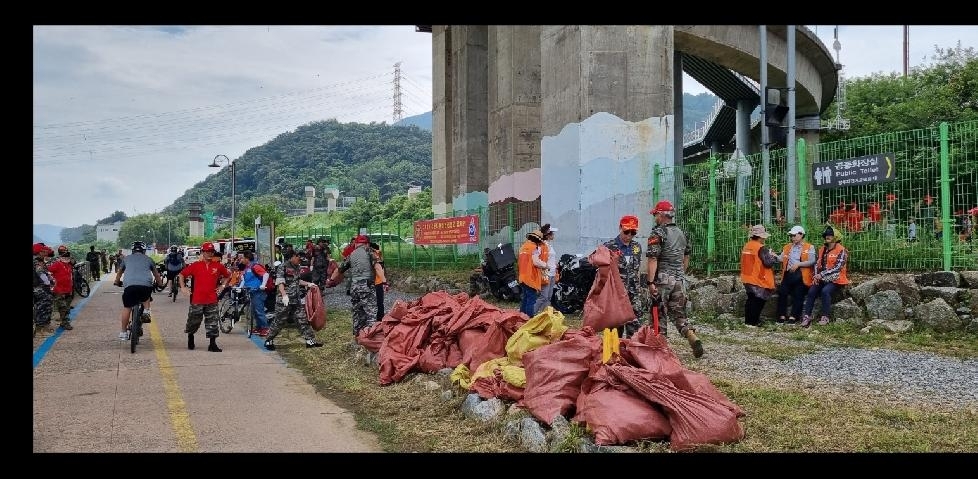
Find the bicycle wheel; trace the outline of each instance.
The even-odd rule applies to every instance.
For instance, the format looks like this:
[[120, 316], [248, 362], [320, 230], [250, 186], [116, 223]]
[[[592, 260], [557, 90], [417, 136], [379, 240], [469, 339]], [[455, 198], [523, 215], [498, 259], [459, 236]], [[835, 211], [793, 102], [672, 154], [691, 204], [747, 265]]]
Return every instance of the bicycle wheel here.
[[234, 324], [234, 304], [230, 301], [225, 301], [219, 307], [219, 327], [222, 332], [229, 333], [233, 330]]
[[141, 305], [142, 304], [132, 307], [129, 327], [129, 336], [131, 353], [135, 353], [141, 331], [141, 317], [143, 309]]
[[88, 297], [90, 293], [90, 286], [87, 280], [81, 279], [74, 285], [74, 289], [77, 294], [82, 297]]
[[179, 287], [178, 283], [175, 278], [171, 283], [171, 293], [172, 301], [175, 302], [179, 291]]
[[154, 285], [154, 291], [156, 292], [160, 292], [164, 291], [167, 286], [168, 282], [168, 278], [166, 274], [164, 273], [165, 274], [161, 274], [161, 281], [159, 285]]

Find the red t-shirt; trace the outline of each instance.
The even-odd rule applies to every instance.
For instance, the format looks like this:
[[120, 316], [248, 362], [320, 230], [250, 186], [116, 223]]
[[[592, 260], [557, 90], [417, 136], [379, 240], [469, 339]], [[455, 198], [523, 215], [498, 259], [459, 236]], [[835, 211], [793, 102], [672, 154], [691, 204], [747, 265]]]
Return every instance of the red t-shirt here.
[[181, 273], [184, 277], [193, 278], [193, 285], [191, 297], [191, 304], [199, 304], [204, 305], [218, 303], [217, 286], [220, 278], [230, 278], [230, 273], [226, 267], [219, 262], [209, 261], [195, 261], [186, 266]]
[[55, 284], [52, 290], [53, 294], [63, 294], [72, 292], [73, 284], [72, 279], [72, 266], [69, 262], [57, 260], [48, 266], [48, 270], [52, 275], [55, 281]]

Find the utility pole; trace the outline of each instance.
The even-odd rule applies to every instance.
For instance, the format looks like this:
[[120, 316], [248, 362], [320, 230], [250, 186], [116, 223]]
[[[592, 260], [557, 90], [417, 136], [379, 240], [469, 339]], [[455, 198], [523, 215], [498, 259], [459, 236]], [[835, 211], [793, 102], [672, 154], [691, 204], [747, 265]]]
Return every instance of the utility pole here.
[[903, 76], [906, 77], [909, 71], [909, 25], [904, 25], [903, 28]]

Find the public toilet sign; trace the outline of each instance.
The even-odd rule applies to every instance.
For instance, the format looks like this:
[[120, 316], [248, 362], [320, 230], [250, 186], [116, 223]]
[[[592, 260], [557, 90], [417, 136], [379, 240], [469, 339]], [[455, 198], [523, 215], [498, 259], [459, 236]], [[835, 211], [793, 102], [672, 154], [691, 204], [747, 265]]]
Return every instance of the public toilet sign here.
[[812, 177], [815, 190], [893, 181], [896, 177], [896, 172], [893, 152], [889, 152], [829, 162], [818, 163], [814, 165]]

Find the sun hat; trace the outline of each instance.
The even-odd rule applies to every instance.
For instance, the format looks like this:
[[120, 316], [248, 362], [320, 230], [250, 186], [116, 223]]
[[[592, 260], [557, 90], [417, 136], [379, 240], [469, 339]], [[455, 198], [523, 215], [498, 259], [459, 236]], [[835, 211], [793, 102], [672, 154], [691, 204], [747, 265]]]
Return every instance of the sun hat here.
[[752, 237], [756, 236], [762, 238], [768, 238], [770, 235], [770, 233], [766, 232], [765, 227], [760, 224], [751, 227], [749, 236]]

